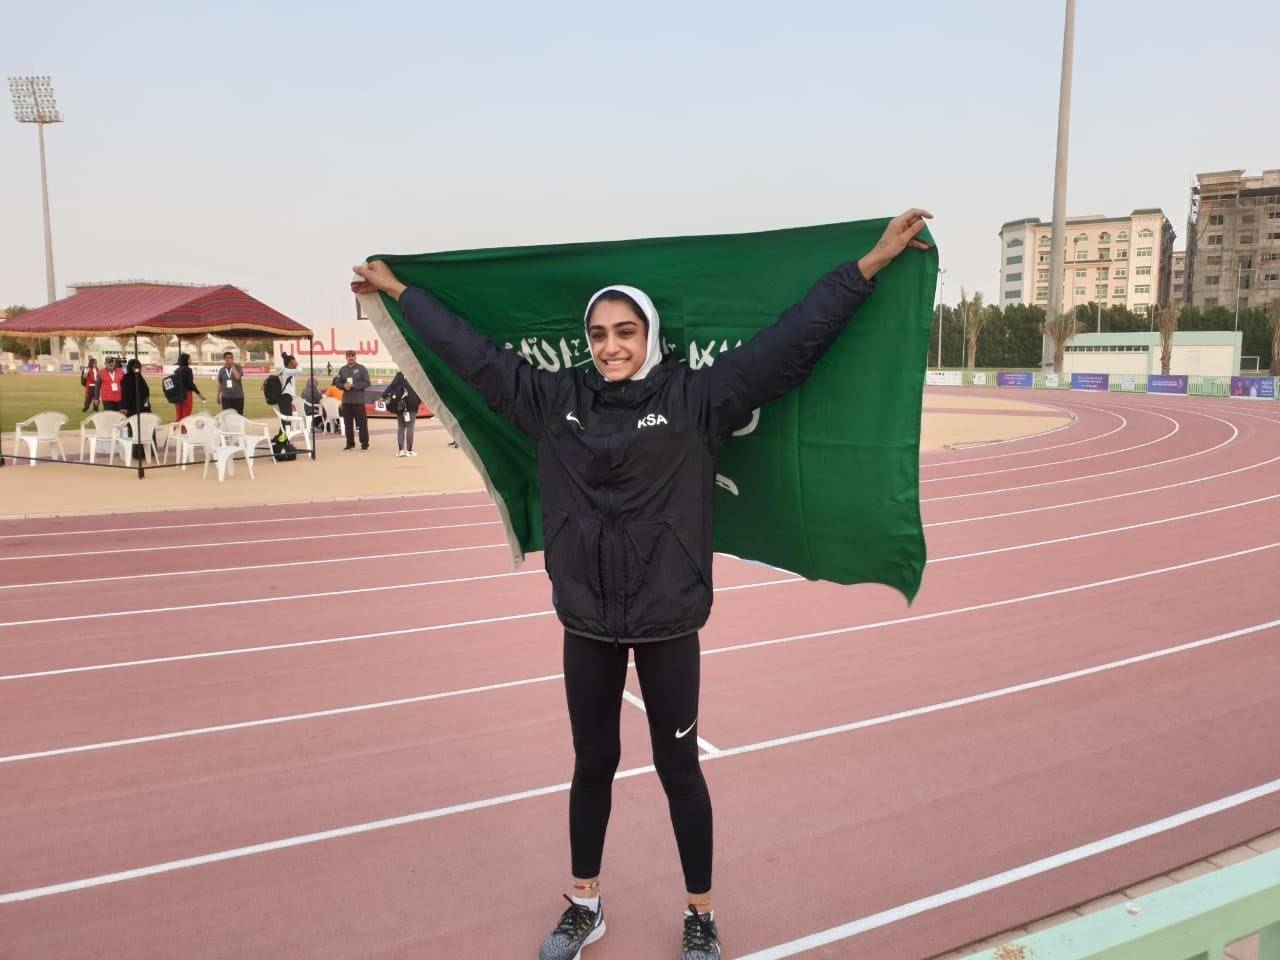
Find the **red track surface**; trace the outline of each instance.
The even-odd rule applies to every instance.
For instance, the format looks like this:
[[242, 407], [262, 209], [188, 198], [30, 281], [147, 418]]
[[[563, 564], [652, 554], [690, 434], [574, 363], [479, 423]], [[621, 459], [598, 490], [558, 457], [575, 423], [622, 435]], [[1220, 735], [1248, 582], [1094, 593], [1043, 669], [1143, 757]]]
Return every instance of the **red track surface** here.
[[[804, 583], [772, 569], [718, 557], [716, 610], [705, 632], [701, 731], [717, 820], [716, 903], [728, 957], [926, 957], [1136, 882], [1280, 826], [1280, 758], [1274, 743], [1280, 639], [1274, 572], [1280, 552], [1280, 406], [1237, 401], [1071, 394], [1053, 400], [1078, 416], [1073, 426], [1031, 439], [927, 455], [921, 475], [931, 563], [914, 607], [883, 588]], [[559, 675], [560, 632], [537, 564], [512, 577], [495, 510], [477, 495], [343, 503], [316, 517], [304, 506], [0, 523], [0, 957], [531, 957], [558, 910], [567, 866], [566, 810], [571, 754]], [[640, 710], [624, 703], [624, 751], [604, 869], [610, 931], [587, 960], [635, 960], [677, 955], [681, 878]], [[1261, 786], [1180, 826], [1156, 822]], [[1002, 885], [965, 886], [1076, 849]], [[826, 947], [802, 938], [834, 930]], [[1116, 836], [1153, 823], [1149, 837]], [[1103, 853], [1077, 850], [1112, 837]]]

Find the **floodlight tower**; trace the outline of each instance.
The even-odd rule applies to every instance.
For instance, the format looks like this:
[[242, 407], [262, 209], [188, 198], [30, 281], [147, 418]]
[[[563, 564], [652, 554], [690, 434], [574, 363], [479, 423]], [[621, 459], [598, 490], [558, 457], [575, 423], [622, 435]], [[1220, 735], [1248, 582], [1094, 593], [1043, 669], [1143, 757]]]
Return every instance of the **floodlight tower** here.
[[[53, 302], [56, 298], [47, 179], [44, 135], [43, 131], [46, 124], [59, 123], [63, 121], [58, 111], [50, 77], [46, 76], [9, 77], [9, 83], [16, 120], [21, 123], [33, 123], [37, 125], [39, 146], [47, 296], [47, 302]], [[55, 339], [50, 345], [56, 359], [60, 354], [60, 346]]]

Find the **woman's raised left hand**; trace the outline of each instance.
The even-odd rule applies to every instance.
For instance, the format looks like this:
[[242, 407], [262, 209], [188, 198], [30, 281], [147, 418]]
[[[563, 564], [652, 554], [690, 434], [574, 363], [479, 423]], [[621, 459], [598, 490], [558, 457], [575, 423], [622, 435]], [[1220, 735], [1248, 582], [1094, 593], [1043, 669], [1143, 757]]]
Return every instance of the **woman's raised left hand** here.
[[925, 226], [927, 219], [932, 219], [933, 215], [926, 210], [913, 208], [893, 219], [887, 226], [882, 236], [873, 248], [857, 262], [863, 277], [870, 280], [876, 273], [909, 247], [917, 249], [929, 249], [931, 245], [916, 238]]

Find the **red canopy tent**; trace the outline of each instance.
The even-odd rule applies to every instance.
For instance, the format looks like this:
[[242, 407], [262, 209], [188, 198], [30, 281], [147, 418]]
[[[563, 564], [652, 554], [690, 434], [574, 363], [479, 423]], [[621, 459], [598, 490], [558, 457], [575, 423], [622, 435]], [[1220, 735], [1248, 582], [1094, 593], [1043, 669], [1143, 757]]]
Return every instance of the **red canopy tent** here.
[[[312, 330], [231, 285], [199, 286], [139, 282], [84, 285], [73, 295], [0, 322], [0, 334], [34, 338], [61, 336], [81, 338], [105, 337], [134, 339], [136, 357], [138, 336], [175, 335], [180, 338], [212, 335], [227, 338], [260, 337], [285, 338], [313, 336]], [[138, 474], [143, 477], [143, 458], [138, 458]]]
[[225, 337], [268, 336], [279, 339], [313, 335], [311, 330], [232, 285], [188, 286], [151, 283], [123, 283], [82, 286], [71, 296], [0, 322], [0, 333], [19, 336], [113, 337], [158, 334], [194, 337], [209, 334]]

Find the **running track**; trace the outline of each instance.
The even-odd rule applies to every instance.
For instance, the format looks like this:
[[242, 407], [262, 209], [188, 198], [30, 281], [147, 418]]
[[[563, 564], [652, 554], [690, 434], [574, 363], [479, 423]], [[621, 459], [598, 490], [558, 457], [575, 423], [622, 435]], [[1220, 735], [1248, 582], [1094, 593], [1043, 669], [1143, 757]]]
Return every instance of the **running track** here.
[[[931, 562], [913, 608], [885, 588], [805, 583], [773, 569], [718, 556], [716, 609], [704, 634], [702, 745], [716, 811], [716, 904], [728, 957], [928, 957], [1176, 867], [1279, 827], [1280, 611], [1274, 577], [1280, 553], [1280, 405], [1208, 399], [1072, 394], [1051, 399], [1077, 416], [1070, 426], [1035, 438], [926, 455], [921, 486]], [[560, 635], [538, 561], [511, 575], [495, 510], [476, 495], [0, 523], [0, 958], [160, 957], [530, 957], [562, 906], [570, 748], [559, 675]], [[586, 960], [636, 960], [678, 956], [679, 870], [638, 698], [623, 705], [624, 750], [604, 868], [609, 933]]]

